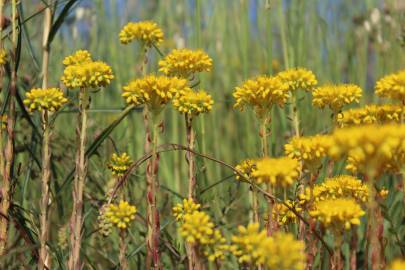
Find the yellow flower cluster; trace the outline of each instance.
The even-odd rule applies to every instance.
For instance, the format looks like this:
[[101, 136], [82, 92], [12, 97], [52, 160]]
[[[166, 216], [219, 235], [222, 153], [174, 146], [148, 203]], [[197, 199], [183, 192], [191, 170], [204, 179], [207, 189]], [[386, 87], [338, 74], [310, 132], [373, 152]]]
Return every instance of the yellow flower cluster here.
[[236, 179], [238, 180], [247, 180], [251, 178], [252, 176], [252, 172], [256, 169], [255, 160], [251, 159], [245, 159], [247, 160], [243, 160], [242, 162], [235, 166], [235, 169], [241, 174], [242, 174], [244, 179], [241, 179], [241, 177], [240, 175], [235, 173], [236, 175]]
[[213, 63], [212, 59], [208, 55], [208, 54], [201, 50], [192, 50], [184, 48], [185, 49], [176, 49], [172, 51], [159, 62], [160, 71], [169, 76], [177, 76], [187, 78], [193, 74], [199, 72], [207, 71], [206, 72], [211, 71]]
[[314, 90], [312, 94], [313, 98], [312, 102], [314, 106], [321, 108], [328, 107], [335, 112], [341, 110], [343, 106], [352, 103], [359, 103], [360, 99], [362, 95], [362, 91], [360, 87], [356, 85], [350, 84], [341, 84], [339, 85], [327, 85], [319, 87]]
[[135, 219], [135, 215], [137, 211], [136, 207], [131, 205], [126, 201], [120, 201], [118, 205], [113, 204], [109, 204], [106, 208], [105, 212], [105, 216], [109, 221], [120, 229], [126, 229], [130, 223], [131, 221]]
[[316, 202], [314, 205], [314, 210], [310, 211], [310, 215], [318, 220], [321, 224], [327, 228], [329, 228], [334, 232], [341, 233], [341, 229], [350, 229], [354, 225], [360, 225], [360, 219], [365, 213], [360, 206], [354, 199], [348, 198], [339, 198], [337, 199], [330, 199]]
[[242, 110], [246, 107], [252, 107], [256, 113], [258, 117], [262, 117], [269, 113], [272, 106], [276, 104], [280, 106], [284, 106], [290, 95], [289, 89], [289, 85], [285, 83], [278, 77], [263, 76], [259, 76], [259, 77], [245, 81], [241, 86], [235, 88], [233, 95], [236, 101], [234, 107]]
[[335, 130], [332, 135], [333, 143], [329, 150], [330, 157], [337, 158], [344, 156], [348, 156], [348, 160], [347, 169], [355, 172], [359, 171], [365, 173], [374, 170], [392, 170], [398, 170], [403, 166], [405, 158], [405, 125], [389, 124], [385, 125], [372, 125], [358, 126], [340, 129]]
[[302, 89], [306, 91], [310, 91], [314, 89], [318, 82], [313, 72], [307, 69], [303, 68], [292, 68], [294, 69], [289, 69], [281, 72], [277, 74], [281, 79], [281, 80], [289, 85], [289, 90], [291, 91], [295, 91], [299, 89]]
[[195, 91], [189, 89], [182, 92], [174, 98], [173, 103], [174, 108], [181, 113], [185, 114], [190, 117], [197, 116], [202, 113], [205, 113], [211, 111], [214, 102], [212, 98], [208, 93], [203, 90]]
[[119, 34], [119, 39], [122, 44], [128, 44], [134, 40], [138, 40], [142, 42], [145, 46], [150, 47], [154, 44], [155, 45], [159, 45], [163, 40], [164, 35], [163, 32], [155, 22], [151, 21], [142, 21], [138, 22], [130, 22], [123, 27]]
[[375, 92], [378, 96], [383, 97], [389, 98], [401, 101], [403, 105], [405, 102], [405, 70], [402, 70], [398, 72], [393, 74], [388, 75], [382, 78], [376, 83]]
[[120, 155], [117, 155], [115, 152], [112, 156], [109, 165], [108, 163], [108, 168], [112, 171], [113, 175], [122, 176], [128, 169], [132, 162], [131, 157], [125, 152]]
[[139, 105], [144, 105], [148, 106], [151, 110], [160, 109], [179, 93], [188, 89], [187, 80], [174, 77], [170, 77], [150, 75], [140, 79], [136, 79], [132, 81], [127, 85], [123, 87], [123, 96], [128, 104]]
[[75, 53], [64, 58], [63, 63], [66, 66], [74, 65], [78, 65], [90, 62], [92, 62], [91, 54], [86, 50], [79, 50], [75, 52]]
[[300, 174], [301, 170], [301, 164], [298, 160], [287, 157], [283, 157], [279, 158], [264, 158], [256, 161], [256, 169], [252, 173], [253, 179], [254, 177], [257, 183], [265, 183], [273, 185], [277, 187], [287, 187], [293, 184], [293, 182], [297, 180]]
[[311, 171], [316, 171], [320, 167], [322, 159], [327, 155], [328, 148], [329, 148], [332, 142], [330, 136], [314, 135], [316, 136], [300, 137], [293, 137], [288, 144], [284, 146], [285, 153], [288, 157], [297, 159], [303, 162], [303, 166], [307, 169]]
[[358, 108], [346, 110], [338, 114], [337, 120], [338, 126], [343, 127], [364, 124], [375, 124], [373, 123], [383, 124], [393, 122], [400, 122], [403, 117], [405, 112], [402, 106], [398, 105], [388, 104], [383, 105], [368, 105], [362, 108]]
[[201, 205], [194, 202], [193, 199], [189, 198], [187, 199], [183, 199], [183, 204], [179, 203], [174, 207], [172, 208], [173, 212], [173, 216], [175, 217], [177, 221], [181, 221], [182, 222], [185, 215], [190, 214], [191, 214], [196, 211], [199, 211]]
[[183, 216], [183, 223], [181, 224], [180, 231], [181, 236], [183, 236], [188, 243], [193, 244], [200, 243], [204, 245], [205, 244], [209, 243], [214, 232], [214, 224], [206, 213], [201, 211], [194, 211], [191, 213]]
[[268, 270], [300, 270], [305, 269], [305, 265], [304, 242], [295, 240], [291, 234], [281, 233], [280, 232], [276, 233], [272, 237], [268, 237], [265, 230], [259, 231], [259, 223], [248, 224], [248, 227], [239, 226], [237, 235], [232, 236], [233, 245], [231, 247], [231, 252], [237, 257], [240, 264], [245, 264], [258, 266], [262, 266]]
[[[287, 224], [294, 223], [298, 220], [297, 216], [294, 212], [289, 209], [292, 208], [298, 212], [302, 212], [302, 208], [297, 204], [297, 202], [290, 200], [288, 200], [284, 202], [286, 203], [277, 203], [273, 206], [272, 215], [273, 219], [276, 220], [279, 225], [283, 225]], [[284, 204], [286, 204], [291, 208], [289, 208]]]
[[68, 102], [68, 99], [64, 95], [63, 91], [58, 88], [49, 88], [45, 89], [35, 88], [26, 93], [26, 98], [23, 102], [28, 108], [29, 112], [36, 111], [45, 111], [54, 112], [60, 109], [64, 104]]
[[369, 194], [368, 186], [362, 183], [362, 181], [353, 176], [347, 175], [342, 175], [332, 178], [328, 178], [322, 183], [315, 185], [312, 190], [308, 186], [305, 190], [305, 193], [299, 195], [300, 203], [302, 204], [306, 204], [311, 201], [311, 193], [312, 195], [312, 200], [316, 202], [333, 199], [344, 198], [351, 198], [355, 200], [359, 203], [363, 203], [367, 202]]
[[0, 49], [0, 65], [5, 65], [7, 62], [7, 54], [5, 49]]
[[388, 267], [387, 270], [401, 270], [405, 269], [405, 260], [403, 259], [398, 259], [394, 260]]

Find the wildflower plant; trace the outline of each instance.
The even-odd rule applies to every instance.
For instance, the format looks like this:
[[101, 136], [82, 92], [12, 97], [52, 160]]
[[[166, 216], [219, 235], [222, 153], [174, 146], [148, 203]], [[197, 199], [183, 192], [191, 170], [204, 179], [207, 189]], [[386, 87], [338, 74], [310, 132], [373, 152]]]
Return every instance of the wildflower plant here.
[[125, 173], [129, 168], [132, 163], [131, 157], [126, 153], [125, 152], [120, 155], [117, 155], [115, 152], [112, 156], [109, 165], [108, 163], [108, 167], [112, 172], [112, 174], [117, 176], [119, 177], [124, 175]]
[[299, 68], [294, 68], [279, 72], [277, 75], [283, 82], [288, 84], [289, 88], [290, 91], [293, 92], [300, 89], [307, 91], [312, 91], [316, 86], [318, 82], [316, 77], [314, 73], [312, 71], [305, 68], [297, 67]]
[[353, 103], [359, 103], [362, 95], [362, 91], [360, 87], [356, 85], [352, 84], [343, 84], [333, 85], [329, 84], [316, 88], [312, 93], [313, 97], [312, 104], [316, 107], [323, 109], [323, 108], [328, 107], [336, 114], [346, 105]]
[[386, 76], [377, 81], [375, 88], [375, 92], [378, 96], [388, 98], [399, 101], [403, 104], [405, 104], [405, 70], [402, 70], [395, 73]]
[[263, 183], [274, 186], [279, 187], [288, 187], [292, 185], [296, 181], [297, 181], [301, 171], [301, 165], [298, 160], [287, 157], [283, 157], [279, 158], [264, 158], [256, 161], [256, 169], [252, 172], [252, 176], [258, 184]]
[[122, 44], [128, 44], [135, 40], [139, 41], [146, 47], [150, 47], [153, 45], [159, 46], [163, 41], [164, 37], [164, 33], [156, 23], [152, 21], [141, 21], [137, 22], [130, 22], [123, 27], [119, 34], [119, 39]]

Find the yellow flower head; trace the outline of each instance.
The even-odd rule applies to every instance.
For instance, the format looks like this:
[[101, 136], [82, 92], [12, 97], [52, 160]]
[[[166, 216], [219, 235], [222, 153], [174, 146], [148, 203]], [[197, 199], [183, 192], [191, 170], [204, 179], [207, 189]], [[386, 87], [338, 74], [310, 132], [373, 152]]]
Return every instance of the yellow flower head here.
[[142, 42], [145, 46], [150, 47], [154, 44], [156, 46], [162, 43], [164, 36], [163, 32], [155, 22], [151, 21], [141, 21], [139, 22], [130, 22], [122, 28], [119, 34], [119, 39], [122, 44], [128, 44], [134, 40], [138, 40]]
[[364, 203], [368, 201], [369, 190], [367, 185], [362, 183], [362, 181], [353, 176], [347, 175], [341, 175], [333, 178], [328, 178], [322, 183], [315, 185], [312, 191], [308, 186], [305, 190], [305, 193], [299, 195], [300, 203], [305, 204], [311, 201], [311, 192], [312, 194], [312, 200], [315, 202], [334, 199], [343, 198], [350, 198], [354, 199], [357, 203]]
[[393, 122], [397, 122], [399, 123], [405, 112], [401, 105], [386, 104], [384, 105], [368, 105], [364, 107], [346, 110], [338, 114], [337, 121], [340, 127], [344, 127], [356, 125], [367, 124], [375, 124], [373, 123], [383, 124]]
[[190, 89], [181, 92], [174, 98], [173, 103], [174, 108], [181, 113], [190, 116], [190, 117], [197, 116], [202, 113], [205, 113], [211, 111], [214, 102], [212, 98], [208, 93], [203, 90], [195, 91]]
[[350, 229], [352, 225], [360, 225], [360, 219], [365, 213], [360, 206], [354, 199], [348, 198], [339, 198], [337, 199], [330, 199], [322, 201], [319, 201], [314, 204], [314, 210], [310, 211], [310, 215], [315, 218], [324, 226], [331, 229], [335, 232], [341, 233], [341, 229]]
[[378, 96], [383, 97], [389, 98], [401, 101], [403, 104], [405, 101], [405, 70], [402, 70], [398, 72], [384, 77], [378, 81], [377, 82], [375, 88], [375, 92]]
[[348, 156], [348, 164], [346, 168], [351, 171], [368, 172], [371, 170], [396, 169], [402, 168], [404, 159], [404, 153], [405, 125], [388, 124], [386, 125], [374, 125], [358, 126], [340, 129], [335, 130], [332, 135], [333, 141], [332, 145], [329, 150], [329, 155], [334, 158], [338, 158], [344, 156]]
[[251, 223], [247, 227], [241, 226], [238, 227], [238, 234], [232, 236], [232, 241], [231, 252], [238, 258], [238, 262], [242, 264], [260, 265], [265, 263], [267, 256], [269, 256], [266, 249], [267, 242], [270, 241], [265, 230], [259, 231], [259, 223]]
[[327, 85], [316, 88], [313, 92], [313, 98], [312, 102], [314, 106], [321, 108], [328, 107], [333, 111], [337, 111], [341, 110], [343, 106], [352, 103], [359, 103], [360, 99], [362, 95], [362, 91], [360, 87], [356, 85], [350, 84], [341, 84], [339, 85]]
[[90, 62], [92, 62], [91, 54], [86, 50], [78, 50], [73, 54], [66, 57], [65, 58], [63, 61], [63, 65], [67, 66], [74, 65], [78, 65]]
[[292, 234], [280, 232], [276, 232], [269, 242], [267, 244], [267, 259], [265, 264], [265, 269], [272, 270], [304, 270], [306, 265], [305, 246], [303, 241], [296, 240]]
[[193, 74], [199, 72], [207, 71], [206, 72], [211, 71], [213, 63], [212, 59], [205, 52], [201, 50], [191, 50], [186, 48], [184, 49], [175, 49], [169, 53], [166, 57], [159, 61], [160, 71], [169, 76], [177, 76], [187, 78]]
[[180, 79], [176, 77], [170, 77], [150, 75], [140, 79], [136, 79], [132, 81], [127, 85], [123, 87], [123, 96], [128, 104], [139, 105], [145, 105], [149, 107], [153, 110], [156, 109], [160, 109], [179, 93], [186, 90], [188, 88], [186, 79]]
[[[276, 203], [273, 208], [272, 211], [272, 215], [274, 220], [276, 220], [279, 225], [284, 225], [294, 223], [296, 223], [298, 219], [296, 214], [292, 211], [283, 203]], [[291, 208], [295, 209], [298, 213], [302, 212], [302, 208], [296, 202], [289, 200], [285, 201], [285, 203]]]
[[207, 244], [203, 246], [203, 253], [207, 258], [210, 261], [222, 260], [224, 259], [227, 252], [229, 251], [230, 247], [226, 242], [225, 238], [219, 230], [215, 229], [211, 239], [210, 243]]
[[183, 204], [179, 203], [174, 207], [173, 208], [173, 215], [176, 219], [178, 221], [182, 222], [183, 220], [185, 215], [190, 214], [191, 214], [196, 211], [199, 211], [201, 205], [194, 202], [193, 199], [189, 198], [187, 199], [183, 199]]
[[264, 158], [256, 161], [256, 169], [252, 173], [253, 179], [254, 177], [257, 183], [262, 183], [264, 182], [279, 187], [287, 187], [293, 184], [298, 178], [300, 174], [301, 170], [301, 165], [298, 160], [287, 157], [282, 157], [280, 158]]
[[0, 65], [5, 65], [7, 62], [7, 53], [5, 49], [0, 49]]
[[391, 263], [387, 269], [388, 270], [401, 270], [405, 269], [405, 260], [403, 259], [397, 259], [392, 262]]
[[24, 102], [30, 112], [35, 111], [45, 111], [54, 112], [58, 110], [68, 101], [63, 92], [58, 88], [49, 88], [45, 89], [35, 88], [26, 93], [26, 98]]
[[252, 174], [256, 167], [255, 162], [255, 160], [251, 159], [245, 159], [247, 160], [243, 160], [242, 162], [235, 166], [235, 168], [239, 173], [243, 175], [245, 179], [241, 179], [241, 177], [240, 175], [235, 173], [236, 175], [236, 179], [239, 180], [246, 180], [251, 178]]
[[69, 65], [65, 67], [63, 75], [61, 79], [64, 84], [69, 88], [95, 88], [106, 87], [114, 78], [111, 67], [105, 63], [100, 61], [83, 62], [82, 64]]
[[316, 78], [313, 72], [307, 69], [303, 68], [292, 68], [294, 69], [289, 69], [281, 72], [277, 74], [281, 79], [281, 80], [289, 85], [289, 90], [291, 91], [295, 91], [299, 89], [302, 89], [306, 91], [312, 91], [317, 84], [318, 83]]
[[118, 155], [115, 153], [112, 155], [110, 163], [108, 164], [108, 168], [111, 170], [113, 175], [121, 176], [125, 174], [132, 162], [131, 157], [125, 152], [120, 155]]
[[303, 162], [303, 166], [311, 171], [315, 171], [320, 167], [322, 159], [327, 155], [327, 152], [332, 142], [330, 136], [322, 135], [314, 135], [316, 136], [302, 137], [293, 137], [288, 144], [284, 145], [285, 153], [288, 157], [297, 159]]
[[191, 244], [200, 244], [204, 245], [209, 243], [212, 241], [212, 237], [214, 233], [214, 224], [211, 220], [209, 216], [204, 212], [198, 211], [194, 211], [189, 214], [185, 214], [183, 217], [183, 222], [180, 228], [180, 236], [184, 237], [185, 241]]
[[259, 77], [245, 81], [242, 86], [236, 87], [234, 91], [233, 95], [236, 101], [234, 107], [243, 110], [246, 106], [253, 108], [253, 109], [259, 117], [263, 117], [265, 115], [270, 111], [272, 106], [276, 104], [282, 107], [286, 102], [290, 95], [289, 90], [288, 84], [283, 82], [279, 77], [259, 76]]
[[120, 229], [126, 229], [130, 223], [131, 221], [135, 219], [135, 215], [137, 211], [136, 207], [131, 205], [126, 201], [121, 200], [118, 205], [113, 204], [107, 205], [105, 215], [107, 219], [117, 227]]

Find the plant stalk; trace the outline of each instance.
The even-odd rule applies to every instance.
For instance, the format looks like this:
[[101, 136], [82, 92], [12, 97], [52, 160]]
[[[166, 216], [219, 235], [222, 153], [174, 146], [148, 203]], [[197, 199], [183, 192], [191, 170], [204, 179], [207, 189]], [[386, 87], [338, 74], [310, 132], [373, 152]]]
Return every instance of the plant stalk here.
[[122, 230], [120, 232], [120, 249], [119, 254], [120, 270], [124, 270], [128, 269], [128, 261], [126, 255], [127, 249], [126, 236], [126, 232]]

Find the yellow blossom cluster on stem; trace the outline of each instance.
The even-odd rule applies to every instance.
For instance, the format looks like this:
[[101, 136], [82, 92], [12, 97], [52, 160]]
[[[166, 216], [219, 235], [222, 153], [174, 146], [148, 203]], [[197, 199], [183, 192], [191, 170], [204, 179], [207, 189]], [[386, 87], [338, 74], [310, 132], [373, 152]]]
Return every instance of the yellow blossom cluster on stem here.
[[312, 189], [309, 187], [306, 188], [304, 193], [299, 195], [300, 203], [305, 204], [309, 203], [311, 200], [316, 203], [317, 202], [327, 200], [331, 200], [341, 198], [350, 198], [354, 199], [357, 203], [367, 203], [369, 194], [368, 186], [359, 179], [353, 176], [347, 175], [341, 175], [334, 177], [325, 179], [325, 181], [321, 183], [315, 185]]
[[330, 136], [322, 135], [314, 135], [316, 136], [300, 137], [293, 137], [284, 147], [285, 153], [288, 157], [297, 159], [303, 162], [303, 167], [311, 171], [316, 171], [320, 167], [322, 159], [327, 156], [328, 150], [332, 142]]
[[61, 80], [65, 86], [71, 89], [78, 88], [93, 88], [95, 89], [108, 86], [114, 78], [111, 67], [105, 63], [101, 61], [93, 61], [90, 54], [86, 51], [78, 51], [72, 55], [66, 57], [63, 62], [65, 64], [65, 68]]
[[212, 59], [208, 55], [208, 54], [201, 50], [192, 50], [185, 48], [181, 49], [175, 49], [173, 50], [161, 60], [159, 62], [159, 70], [166, 75], [171, 76], [177, 76], [185, 78], [188, 78], [192, 75], [199, 72], [207, 72], [211, 71], [213, 63]]
[[63, 91], [58, 88], [49, 88], [43, 89], [39, 88], [35, 88], [26, 93], [26, 98], [23, 102], [27, 107], [30, 112], [35, 111], [45, 111], [54, 112], [59, 110], [62, 106], [68, 102], [68, 99], [64, 95]]
[[403, 104], [405, 104], [405, 70], [402, 70], [395, 73], [386, 76], [377, 81], [375, 88], [375, 92], [378, 96], [392, 99], [400, 101]]
[[118, 228], [121, 229], [125, 229], [129, 226], [130, 222], [134, 220], [137, 210], [135, 206], [131, 205], [126, 201], [121, 200], [118, 205], [112, 204], [110, 204], [106, 207], [105, 214], [106, 219]]
[[298, 67], [298, 68], [289, 69], [278, 73], [277, 76], [280, 77], [283, 82], [288, 84], [290, 92], [291, 91], [295, 91], [299, 89], [301, 89], [307, 91], [312, 91], [318, 83], [315, 74], [311, 71], [307, 69]]
[[175, 207], [172, 208], [173, 214], [177, 221], [181, 221], [182, 222], [185, 215], [190, 214], [191, 214], [196, 211], [200, 211], [199, 210], [201, 206], [200, 204], [194, 202], [192, 198], [187, 198], [189, 199], [183, 199], [183, 201], [182, 203], [178, 203]]
[[305, 269], [305, 264], [304, 243], [301, 241], [295, 240], [291, 234], [282, 233], [280, 232], [276, 233], [271, 237], [267, 236], [266, 230], [259, 230], [259, 223], [251, 223], [247, 227], [241, 226], [238, 227], [238, 234], [232, 236], [232, 241], [231, 252], [237, 257], [240, 264], [251, 266], [261, 266], [268, 270], [300, 270]]
[[212, 98], [208, 93], [203, 90], [196, 91], [190, 90], [181, 91], [173, 100], [173, 105], [175, 109], [181, 113], [191, 117], [197, 116], [202, 113], [206, 113], [211, 111], [214, 102]]
[[117, 155], [115, 152], [112, 156], [109, 165], [108, 163], [108, 168], [113, 172], [111, 173], [118, 176], [122, 176], [127, 171], [130, 166], [132, 162], [131, 157], [125, 152], [120, 155]]
[[362, 91], [360, 87], [356, 85], [352, 84], [340, 84], [338, 85], [326, 85], [316, 88], [312, 93], [313, 97], [312, 102], [313, 105], [322, 109], [325, 107], [329, 107], [332, 111], [337, 112], [341, 110], [345, 105], [352, 103], [359, 103], [362, 95]]
[[[235, 166], [235, 169], [240, 173], [235, 173], [237, 181], [238, 180], [247, 180], [251, 179], [252, 175], [252, 172], [256, 169], [255, 160], [251, 159], [247, 159], [245, 160], [244, 160]], [[243, 178], [241, 176], [242, 174]]]
[[405, 260], [403, 259], [397, 259], [392, 262], [391, 263], [387, 268], [387, 270], [401, 270], [405, 269]]
[[263, 183], [270, 184], [277, 187], [287, 187], [292, 185], [299, 177], [301, 170], [301, 164], [298, 160], [287, 157], [275, 158], [267, 158], [267, 157], [256, 161], [256, 169], [252, 172], [252, 176], [258, 184]]
[[360, 206], [354, 199], [350, 198], [339, 198], [337, 199], [330, 199], [319, 201], [314, 204], [314, 209], [309, 212], [311, 216], [317, 220], [326, 228], [331, 229], [332, 232], [337, 233], [341, 233], [341, 230], [346, 229], [346, 230], [350, 229], [354, 225], [360, 225], [360, 219], [365, 213]]
[[251, 107], [255, 112], [260, 119], [267, 115], [270, 111], [273, 105], [278, 105], [282, 107], [286, 102], [290, 96], [289, 88], [288, 84], [283, 82], [279, 77], [263, 76], [259, 76], [259, 77], [245, 81], [241, 86], [235, 88], [233, 95], [236, 101], [233, 107], [243, 110], [247, 107]]
[[329, 150], [329, 155], [333, 158], [339, 158], [347, 155], [347, 164], [346, 169], [356, 172], [369, 173], [373, 170], [373, 174], [381, 173], [386, 170], [392, 170], [397, 171], [403, 167], [405, 155], [405, 125], [389, 124], [385, 125], [370, 125], [350, 127], [336, 130], [332, 133], [333, 143]]
[[163, 32], [160, 28], [155, 22], [151, 21], [141, 21], [139, 22], [130, 22], [123, 27], [119, 34], [119, 39], [122, 44], [127, 44], [133, 41], [133, 40], [137, 40], [143, 43], [146, 47], [150, 47], [153, 45], [159, 45], [163, 40], [164, 36]]
[[7, 53], [5, 49], [0, 49], [0, 65], [5, 65], [7, 62]]
[[128, 104], [136, 105], [145, 105], [149, 107], [152, 111], [162, 109], [164, 105], [171, 101], [176, 95], [183, 91], [187, 91], [188, 88], [186, 80], [175, 77], [158, 76], [152, 75], [148, 75], [148, 76], [138, 79], [133, 80], [127, 85], [123, 87], [123, 91], [122, 95]]
[[340, 127], [344, 127], [356, 125], [367, 124], [384, 124], [392, 122], [396, 122], [399, 123], [404, 118], [405, 111], [401, 105], [387, 104], [382, 105], [368, 105], [364, 107], [346, 110], [339, 113], [337, 118], [337, 122]]
[[[272, 210], [272, 216], [274, 220], [276, 220], [279, 225], [285, 225], [297, 222], [298, 218], [297, 216], [290, 208], [294, 209], [298, 213], [302, 212], [302, 209], [297, 202], [291, 200], [286, 200], [283, 204], [282, 202], [278, 203], [275, 203]], [[286, 205], [287, 203], [288, 207]]]

